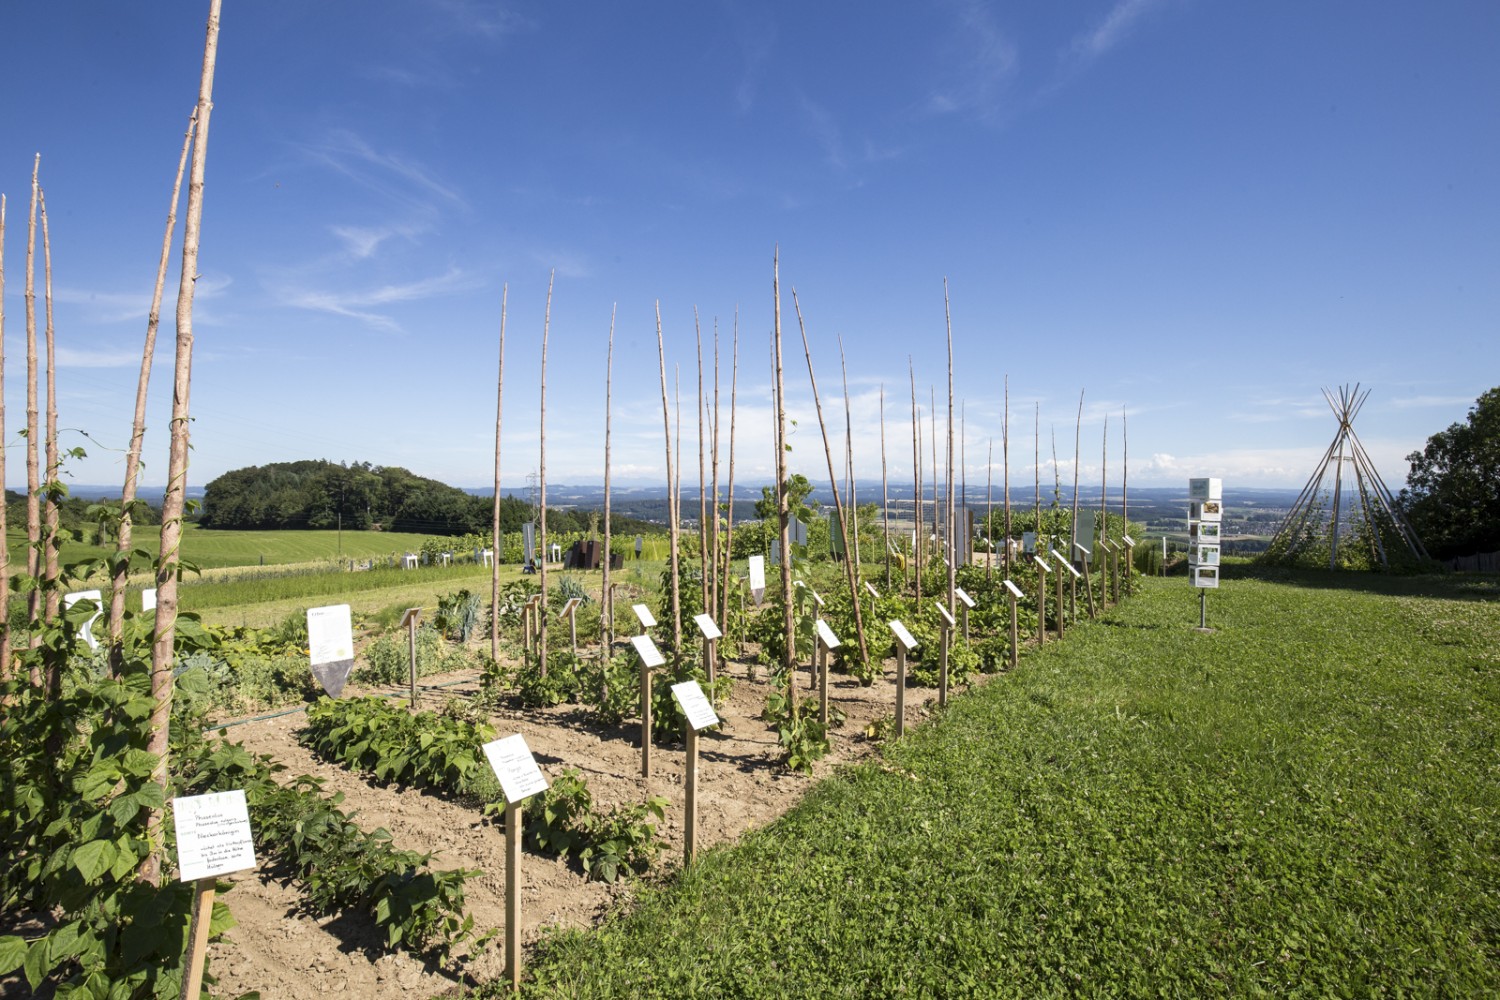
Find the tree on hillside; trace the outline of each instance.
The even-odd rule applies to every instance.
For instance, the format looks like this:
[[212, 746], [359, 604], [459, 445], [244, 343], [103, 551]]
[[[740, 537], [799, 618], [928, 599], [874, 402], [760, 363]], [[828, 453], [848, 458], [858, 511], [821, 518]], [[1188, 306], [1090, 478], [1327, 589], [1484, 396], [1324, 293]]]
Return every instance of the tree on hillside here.
[[1405, 513], [1432, 555], [1437, 559], [1500, 550], [1500, 386], [1481, 394], [1464, 423], [1457, 423], [1430, 437], [1424, 450], [1406, 456], [1411, 467], [1406, 486], [1399, 499]]

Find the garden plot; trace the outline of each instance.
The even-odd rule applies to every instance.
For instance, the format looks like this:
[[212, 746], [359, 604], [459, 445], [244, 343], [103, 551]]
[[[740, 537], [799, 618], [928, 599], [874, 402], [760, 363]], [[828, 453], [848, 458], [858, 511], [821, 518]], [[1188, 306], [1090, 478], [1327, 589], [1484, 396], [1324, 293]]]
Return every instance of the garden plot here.
[[[339, 993], [371, 998], [425, 996], [442, 993], [460, 982], [454, 971], [430, 968], [406, 952], [382, 954], [380, 933], [365, 921], [343, 917], [318, 919], [298, 914], [299, 894], [273, 880], [244, 873], [226, 899], [240, 924], [211, 952], [224, 996], [258, 989], [266, 1000]], [[723, 731], [704, 733], [700, 741], [698, 851], [712, 849], [782, 815], [821, 777], [840, 764], [870, 756], [878, 744], [863, 734], [866, 726], [893, 714], [895, 697], [889, 666], [884, 680], [866, 688], [847, 675], [830, 674], [830, 702], [848, 714], [844, 727], [831, 731], [832, 752], [807, 775], [786, 771], [775, 733], [760, 717], [771, 683], [762, 668], [751, 681], [746, 665], [729, 663], [734, 689], [722, 709]], [[325, 790], [344, 794], [343, 807], [365, 828], [385, 827], [398, 847], [433, 852], [432, 867], [482, 869], [467, 885], [466, 908], [481, 928], [504, 926], [504, 834], [498, 826], [482, 820], [480, 810], [427, 791], [375, 784], [360, 774], [321, 759], [297, 740], [306, 716], [298, 713], [241, 725], [229, 731], [231, 738], [288, 766], [287, 775], [307, 774], [325, 780]], [[490, 717], [498, 734], [522, 733], [551, 782], [567, 768], [576, 768], [587, 782], [597, 807], [628, 805], [658, 794], [669, 800], [665, 821], [657, 831], [665, 844], [652, 874], [680, 866], [683, 848], [684, 751], [681, 742], [654, 747], [652, 776], [641, 778], [637, 722], [606, 728], [591, 723], [578, 705], [532, 710], [503, 708]], [[587, 881], [572, 862], [525, 852], [522, 863], [523, 940], [530, 946], [549, 928], [591, 925], [630, 894], [630, 884]], [[503, 975], [503, 948], [497, 939], [479, 954], [454, 963], [466, 979], [489, 980]], [[423, 708], [437, 708], [446, 697], [475, 693], [480, 685], [473, 671], [425, 678], [425, 684], [460, 683], [422, 695]], [[907, 698], [909, 725], [921, 719], [931, 692], [915, 688]]]

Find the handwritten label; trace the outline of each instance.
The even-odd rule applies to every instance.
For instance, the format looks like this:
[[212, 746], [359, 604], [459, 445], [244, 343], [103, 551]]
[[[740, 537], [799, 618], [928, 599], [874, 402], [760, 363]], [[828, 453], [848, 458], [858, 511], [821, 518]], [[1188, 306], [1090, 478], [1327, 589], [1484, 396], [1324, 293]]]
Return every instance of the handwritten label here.
[[888, 627], [902, 644], [907, 651], [914, 650], [917, 646], [917, 641], [900, 620], [893, 620], [888, 623]]
[[672, 685], [671, 690], [673, 696], [681, 707], [689, 725], [696, 731], [700, 731], [708, 727], [719, 724], [720, 720], [697, 681], [688, 681]]
[[647, 605], [643, 604], [633, 604], [632, 609], [640, 622], [643, 628], [650, 628], [655, 626], [657, 622]]
[[1006, 578], [1003, 582], [1010, 594], [1012, 600], [1021, 600], [1024, 596], [1022, 590], [1013, 582]]
[[482, 750], [501, 785], [506, 802], [512, 805], [547, 789], [548, 784], [522, 734], [515, 734], [483, 745]]
[[694, 621], [705, 639], [713, 640], [721, 637], [722, 633], [714, 621], [711, 615], [707, 613], [694, 615]]
[[242, 789], [195, 796], [179, 796], [173, 800], [174, 825], [176, 830], [179, 877], [182, 881], [192, 881], [254, 868], [256, 861], [245, 793]]
[[842, 643], [823, 619], [816, 620], [816, 629], [818, 636], [826, 649], [831, 650], [839, 648]]
[[645, 667], [651, 668], [663, 665], [665, 661], [663, 656], [650, 636], [643, 635], [630, 638]]
[[961, 588], [955, 587], [955, 596], [967, 607], [973, 609], [976, 605], [976, 601]]

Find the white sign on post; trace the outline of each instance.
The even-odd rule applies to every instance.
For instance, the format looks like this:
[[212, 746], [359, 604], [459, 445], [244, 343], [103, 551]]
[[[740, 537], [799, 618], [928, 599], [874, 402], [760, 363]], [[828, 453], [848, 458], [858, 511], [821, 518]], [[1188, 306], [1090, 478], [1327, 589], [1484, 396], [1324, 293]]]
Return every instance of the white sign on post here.
[[1059, 565], [1064, 568], [1076, 578], [1081, 578], [1082, 574], [1077, 569], [1073, 567], [1069, 561], [1054, 549], [1050, 549], [1051, 553], [1057, 561]]
[[694, 621], [705, 639], [713, 640], [721, 637], [722, 633], [708, 612], [694, 616]]
[[1191, 568], [1192, 582], [1194, 587], [1216, 589], [1219, 585], [1219, 568], [1215, 566], [1196, 566]]
[[1037, 536], [1037, 532], [1023, 532], [1022, 541], [1023, 551], [1027, 553], [1032, 553], [1036, 551]]
[[689, 724], [695, 732], [719, 724], [720, 720], [698, 682], [691, 680], [671, 685], [671, 692], [681, 708]]
[[174, 824], [176, 833], [179, 876], [181, 881], [195, 881], [257, 867], [245, 793], [242, 789], [194, 796], [180, 796], [173, 799]]
[[482, 745], [484, 754], [501, 785], [507, 804], [514, 805], [530, 796], [546, 790], [548, 784], [522, 734], [516, 734]]
[[86, 599], [93, 602], [96, 610], [94, 614], [84, 623], [79, 628], [78, 637], [84, 641], [91, 650], [97, 650], [99, 644], [92, 631], [93, 624], [103, 614], [102, 603], [102, 593], [98, 590], [82, 591], [64, 595], [64, 609], [70, 608], [80, 601]]
[[880, 595], [876, 588], [875, 588], [871, 582], [865, 581], [864, 586], [868, 593], [874, 598], [879, 599]]
[[756, 605], [760, 606], [766, 588], [765, 573], [765, 556], [757, 555], [748, 556], [747, 564], [751, 593]]
[[340, 696], [354, 664], [354, 655], [350, 606], [345, 604], [308, 609], [307, 616], [310, 664], [313, 674], [327, 693], [335, 699]]
[[633, 604], [632, 609], [644, 629], [656, 626], [657, 622], [646, 604]]
[[1002, 582], [1008, 590], [1012, 599], [1019, 600], [1024, 597], [1023, 592], [1010, 579], [1006, 579]]
[[1078, 542], [1074, 542], [1072, 547], [1081, 554], [1083, 561], [1088, 562], [1092, 554], [1089, 548]]
[[934, 602], [934, 606], [937, 610], [941, 617], [948, 627], [953, 627], [956, 623], [954, 618], [950, 613], [945, 606], [938, 602]]
[[147, 588], [142, 590], [142, 608], [143, 612], [155, 610], [157, 603], [157, 588]]
[[1042, 573], [1050, 572], [1051, 568], [1049, 564], [1038, 556], [1033, 556], [1034, 562]]
[[955, 595], [966, 607], [971, 609], [976, 606], [976, 601], [961, 588], [955, 587]]
[[558, 613], [559, 618], [566, 618], [576, 613], [576, 610], [582, 602], [582, 598], [574, 597], [568, 599], [564, 606]]
[[826, 622], [820, 618], [815, 621], [816, 629], [818, 636], [823, 644], [825, 649], [832, 650], [840, 647], [841, 643]]
[[1189, 499], [1195, 501], [1222, 500], [1223, 481], [1219, 478], [1189, 478]]
[[650, 636], [643, 635], [634, 637], [630, 640], [640, 656], [645, 667], [650, 668], [661, 666], [665, 663], [665, 659]]
[[907, 651], [911, 651], [917, 647], [917, 641], [911, 634], [904, 624], [898, 620], [893, 620], [888, 623], [888, 627], [902, 644]]

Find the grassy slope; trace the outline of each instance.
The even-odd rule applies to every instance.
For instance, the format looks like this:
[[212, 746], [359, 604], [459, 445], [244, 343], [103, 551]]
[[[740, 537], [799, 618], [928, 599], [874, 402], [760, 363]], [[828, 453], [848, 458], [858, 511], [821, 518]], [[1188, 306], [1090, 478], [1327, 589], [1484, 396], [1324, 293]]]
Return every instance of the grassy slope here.
[[[344, 531], [341, 540], [338, 531], [305, 530], [295, 531], [244, 531], [206, 530], [189, 523], [184, 530], [182, 549], [184, 559], [204, 569], [233, 566], [255, 566], [263, 560], [267, 565], [334, 560], [341, 552], [344, 559], [365, 559], [375, 556], [384, 557], [406, 551], [417, 551], [430, 536], [416, 534]], [[113, 542], [108, 549], [69, 541], [62, 546], [59, 559], [65, 564], [98, 557], [113, 550]], [[146, 525], [134, 531], [133, 546], [150, 552], [154, 557], [158, 549], [160, 528]], [[12, 554], [25, 554], [26, 544], [24, 532], [12, 530], [7, 537]], [[11, 572], [18, 572], [13, 555]]]
[[1026, 996], [1068, 994], [1148, 996], [1495, 995], [1500, 992], [1497, 820], [1500, 816], [1500, 606], [1493, 583], [1476, 595], [1445, 579], [1370, 583], [1381, 591], [1332, 589], [1305, 575], [1282, 582], [1232, 579], [1209, 599], [1213, 635], [1194, 634], [1198, 602], [1182, 580], [1148, 580], [1145, 592], [1105, 622], [1073, 629], [1067, 642], [1026, 657], [1018, 671], [956, 701], [943, 721], [921, 728], [878, 761], [824, 782], [791, 814], [732, 849], [718, 849], [601, 930], [560, 935], [535, 962], [532, 996]]

